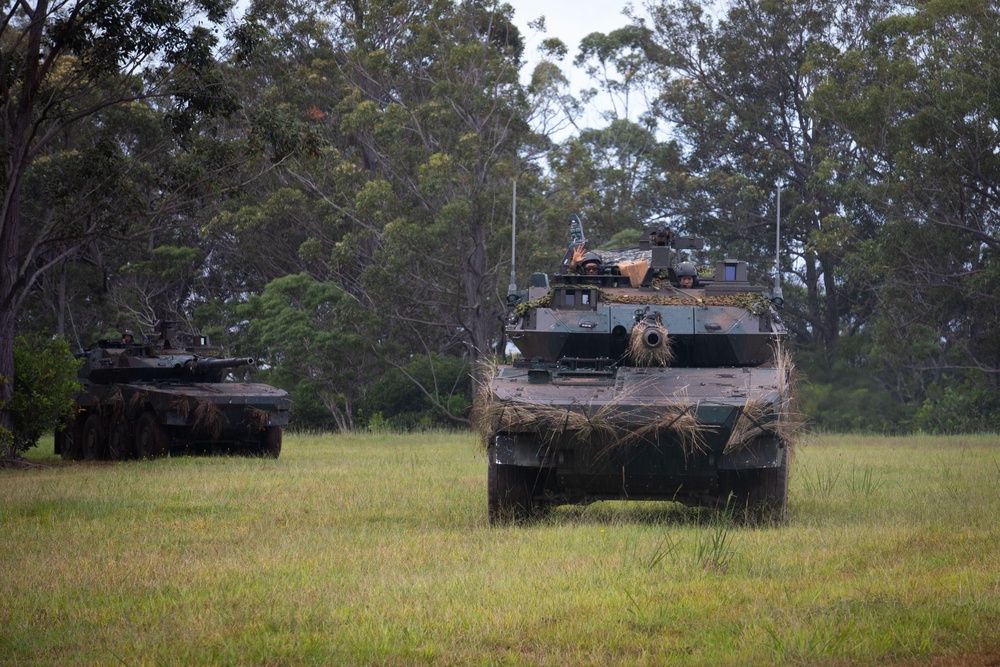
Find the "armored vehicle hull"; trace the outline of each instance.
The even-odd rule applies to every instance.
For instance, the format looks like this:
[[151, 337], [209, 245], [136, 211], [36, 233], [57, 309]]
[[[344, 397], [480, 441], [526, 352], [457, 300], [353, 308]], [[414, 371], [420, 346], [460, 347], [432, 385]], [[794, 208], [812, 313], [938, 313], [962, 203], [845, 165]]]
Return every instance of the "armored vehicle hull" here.
[[554, 505], [612, 499], [678, 501], [690, 505], [729, 508], [737, 517], [752, 521], [783, 521], [786, 513], [791, 422], [788, 416], [790, 363], [779, 347], [784, 330], [767, 296], [744, 280], [745, 265], [720, 263], [715, 279], [687, 289], [677, 287], [670, 254], [654, 252], [650, 257], [604, 269], [604, 273], [587, 277], [565, 272], [551, 277], [536, 273], [532, 287], [518, 295], [505, 332], [523, 354], [513, 364], [498, 366], [483, 383], [478, 415], [487, 450], [489, 515], [494, 524], [526, 518]]
[[87, 352], [79, 377], [83, 389], [76, 398], [78, 408], [75, 418], [56, 434], [56, 453], [70, 459], [102, 459], [153, 458], [171, 454], [227, 453], [279, 457], [283, 427], [288, 421], [290, 402], [287, 392], [265, 384], [223, 381], [229, 369], [253, 364], [253, 358], [221, 359], [209, 355], [214, 352], [200, 336], [196, 346], [178, 347], [170, 326], [164, 326], [158, 342], [124, 343], [101, 341], [96, 349]]

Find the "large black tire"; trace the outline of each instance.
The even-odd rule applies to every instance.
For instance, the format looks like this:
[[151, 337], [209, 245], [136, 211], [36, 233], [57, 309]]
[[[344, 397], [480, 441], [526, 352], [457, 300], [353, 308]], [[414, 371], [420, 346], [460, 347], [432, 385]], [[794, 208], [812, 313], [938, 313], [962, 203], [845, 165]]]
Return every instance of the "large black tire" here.
[[537, 469], [496, 463], [494, 445], [490, 444], [487, 451], [488, 461], [488, 514], [491, 525], [502, 525], [526, 520], [532, 517], [535, 509], [532, 501], [533, 489], [537, 476]]
[[140, 418], [136, 427], [135, 448], [137, 459], [151, 459], [164, 456], [169, 452], [169, 435], [154, 413], [146, 412]]
[[112, 460], [124, 460], [130, 458], [133, 452], [134, 443], [130, 436], [127, 425], [123, 420], [115, 424], [112, 424], [109, 430], [108, 441], [108, 458]]
[[262, 433], [261, 440], [260, 454], [264, 457], [277, 459], [280, 455], [282, 443], [282, 428], [276, 425], [272, 425], [265, 428]]
[[721, 505], [727, 505], [736, 521], [749, 525], [781, 525], [787, 522], [788, 510], [789, 450], [786, 444], [781, 450], [781, 463], [779, 467], [734, 471], [730, 472], [727, 486], [732, 493], [727, 498], [723, 498]]
[[107, 457], [107, 448], [108, 444], [106, 428], [100, 416], [96, 414], [91, 414], [87, 418], [84, 424], [82, 434], [82, 453], [85, 460], [99, 460]]
[[86, 418], [81, 415], [75, 418], [63, 429], [57, 432], [56, 436], [58, 440], [58, 452], [64, 460], [81, 460], [83, 457], [83, 425]]

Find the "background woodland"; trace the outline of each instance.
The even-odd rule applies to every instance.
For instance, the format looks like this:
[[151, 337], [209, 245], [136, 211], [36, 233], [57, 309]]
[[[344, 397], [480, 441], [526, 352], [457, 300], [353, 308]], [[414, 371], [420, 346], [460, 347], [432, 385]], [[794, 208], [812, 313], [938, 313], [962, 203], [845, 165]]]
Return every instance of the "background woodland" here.
[[[711, 245], [698, 260], [745, 257], [759, 282], [773, 280], [777, 186], [781, 188], [781, 259], [786, 321], [802, 381], [799, 407], [813, 426], [831, 430], [956, 432], [993, 429], [1000, 418], [1000, 44], [1000, 9], [985, 0], [906, 2], [811, 0], [652, 1], [628, 10], [621, 28], [568, 45], [533, 21], [539, 53], [528, 53], [509, 4], [482, 0], [254, 0], [235, 9], [228, 0], [25, 0], [6, 8], [0, 28], [0, 406], [13, 399], [15, 340], [64, 336], [74, 351], [126, 328], [148, 332], [161, 317], [207, 333], [230, 354], [257, 357], [256, 378], [293, 393], [293, 426], [304, 429], [414, 428], [467, 424], [474, 363], [500, 354], [510, 262], [512, 187], [517, 182], [517, 276], [555, 269], [565, 249], [569, 214], [580, 214], [592, 246], [625, 246], [650, 224], [705, 236]], [[590, 89], [572, 91], [566, 75], [574, 67], [587, 73]], [[585, 108], [602, 109], [599, 126], [582, 126]]]

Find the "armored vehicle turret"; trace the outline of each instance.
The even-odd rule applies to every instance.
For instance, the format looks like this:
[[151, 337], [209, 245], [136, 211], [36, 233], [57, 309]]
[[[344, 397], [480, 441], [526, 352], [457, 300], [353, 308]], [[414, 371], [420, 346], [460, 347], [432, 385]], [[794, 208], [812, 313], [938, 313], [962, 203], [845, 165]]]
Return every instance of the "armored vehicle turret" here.
[[107, 459], [152, 458], [172, 453], [240, 453], [276, 457], [280, 454], [283, 427], [288, 421], [290, 398], [286, 392], [265, 384], [224, 381], [231, 370], [255, 364], [252, 358], [220, 358], [205, 336], [178, 334], [174, 322], [160, 321], [154, 335], [137, 340], [127, 331], [120, 340], [100, 340], [95, 348], [85, 352], [78, 376], [83, 389], [76, 397], [78, 410], [74, 419], [55, 435], [55, 452], [69, 459]]
[[750, 283], [745, 261], [725, 259], [706, 271], [685, 260], [683, 252], [700, 249], [704, 241], [661, 228], [645, 232], [638, 248], [615, 252], [585, 253], [582, 247], [571, 248], [557, 274], [533, 274], [529, 288], [511, 294], [506, 334], [521, 353], [512, 364], [496, 366], [482, 384], [476, 413], [488, 454], [488, 509], [493, 523], [526, 518], [554, 505], [607, 499], [662, 500], [729, 509], [740, 519], [776, 523], [785, 520], [790, 449], [790, 363], [780, 344], [786, 333], [775, 309], [781, 299]]

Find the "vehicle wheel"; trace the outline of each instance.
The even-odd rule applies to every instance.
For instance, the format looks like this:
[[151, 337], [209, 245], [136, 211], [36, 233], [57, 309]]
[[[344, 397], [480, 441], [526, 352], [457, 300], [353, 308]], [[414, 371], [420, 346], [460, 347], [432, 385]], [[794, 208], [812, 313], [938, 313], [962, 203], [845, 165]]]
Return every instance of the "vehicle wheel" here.
[[[734, 519], [749, 525], [781, 525], [787, 521], [789, 458], [789, 451], [787, 445], [781, 448], [782, 458], [780, 467], [735, 471], [731, 473], [730, 483], [731, 495], [728, 499], [728, 509], [732, 510]], [[727, 499], [723, 498], [721, 504], [725, 504]]]
[[91, 414], [86, 420], [83, 429], [82, 446], [83, 452], [83, 457], [87, 460], [97, 460], [106, 458], [107, 448], [108, 443], [106, 430], [102, 419], [96, 414]]
[[146, 412], [140, 418], [136, 428], [135, 447], [136, 456], [140, 459], [151, 459], [166, 455], [169, 450], [169, 435], [153, 412]]
[[492, 443], [487, 448], [488, 462], [488, 512], [489, 520], [492, 525], [503, 525], [528, 519], [533, 515], [532, 491], [536, 469], [512, 465], [495, 463], [495, 447]]
[[111, 426], [108, 438], [108, 458], [112, 460], [124, 460], [129, 458], [133, 452], [132, 443], [129, 438], [128, 428], [126, 423], [123, 421]]
[[261, 437], [260, 452], [261, 456], [275, 459], [279, 457], [281, 451], [282, 441], [282, 430], [280, 426], [272, 425], [265, 428], [262, 432]]
[[78, 417], [73, 420], [56, 434], [58, 448], [58, 452], [64, 460], [81, 460], [83, 457], [83, 425], [84, 419]]

